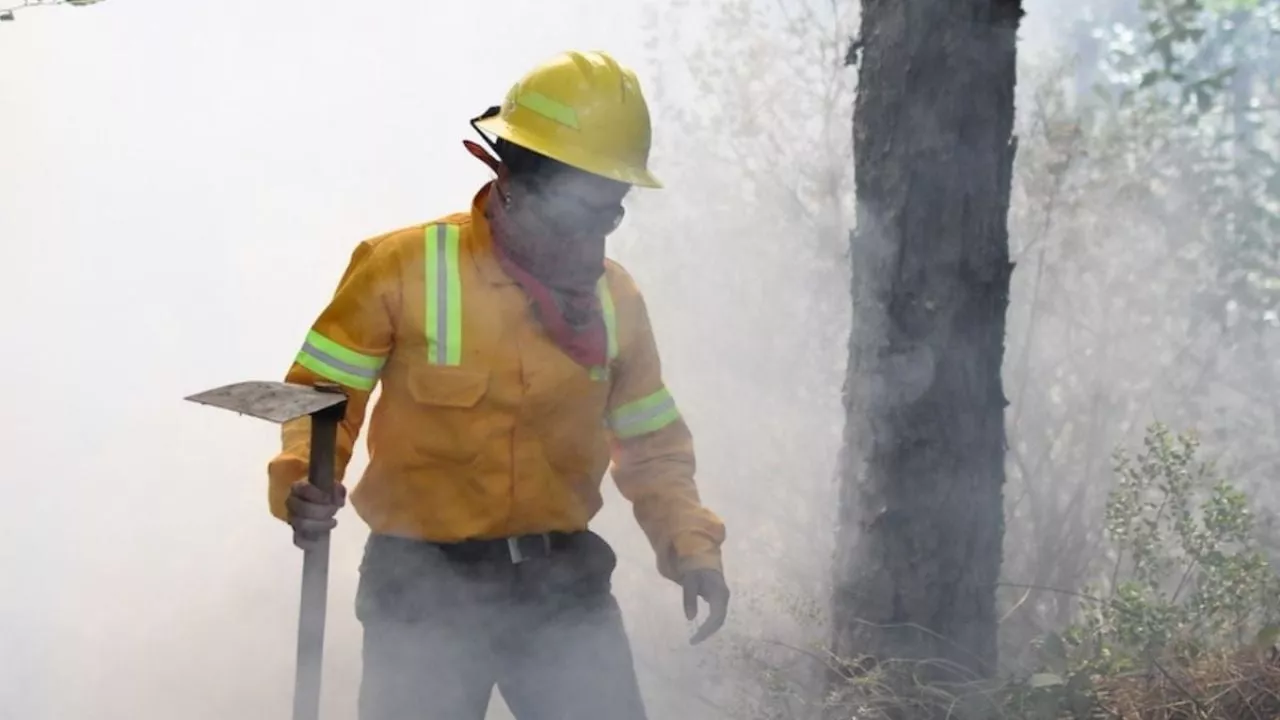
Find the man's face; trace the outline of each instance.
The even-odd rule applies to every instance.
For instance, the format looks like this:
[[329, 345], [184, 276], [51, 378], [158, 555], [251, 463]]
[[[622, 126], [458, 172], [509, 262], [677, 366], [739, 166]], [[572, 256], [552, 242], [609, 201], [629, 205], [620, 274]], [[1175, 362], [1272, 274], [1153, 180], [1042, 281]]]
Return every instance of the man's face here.
[[555, 172], [534, 174], [526, 177], [512, 178], [510, 185], [513, 212], [545, 228], [548, 232], [561, 237], [604, 236], [616, 229], [624, 213], [621, 203], [631, 186], [573, 169], [557, 168]]

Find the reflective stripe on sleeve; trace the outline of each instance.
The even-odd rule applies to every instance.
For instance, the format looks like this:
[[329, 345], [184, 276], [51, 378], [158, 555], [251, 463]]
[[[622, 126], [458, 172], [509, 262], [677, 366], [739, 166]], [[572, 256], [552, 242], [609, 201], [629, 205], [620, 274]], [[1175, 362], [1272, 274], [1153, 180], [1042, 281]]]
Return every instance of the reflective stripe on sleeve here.
[[328, 380], [360, 390], [372, 390], [376, 384], [379, 373], [385, 362], [384, 358], [362, 354], [343, 346], [313, 329], [308, 334], [302, 348], [295, 359], [298, 364]]
[[655, 432], [671, 424], [681, 417], [674, 398], [665, 387], [648, 396], [621, 406], [609, 415], [609, 425], [615, 435], [622, 440]]

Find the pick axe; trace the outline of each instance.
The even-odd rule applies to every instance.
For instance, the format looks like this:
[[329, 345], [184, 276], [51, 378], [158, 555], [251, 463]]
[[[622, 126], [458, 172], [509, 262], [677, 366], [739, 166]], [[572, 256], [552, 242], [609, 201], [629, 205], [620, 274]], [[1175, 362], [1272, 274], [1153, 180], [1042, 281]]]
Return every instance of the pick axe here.
[[[220, 408], [280, 424], [306, 416], [311, 417], [308, 481], [321, 490], [331, 491], [334, 483], [337, 426], [345, 414], [347, 398], [337, 384], [318, 384], [314, 387], [280, 382], [248, 381], [216, 388], [184, 398], [189, 401]], [[298, 630], [293, 711], [293, 720], [318, 720], [326, 610], [329, 557], [329, 532], [324, 532], [304, 553]]]

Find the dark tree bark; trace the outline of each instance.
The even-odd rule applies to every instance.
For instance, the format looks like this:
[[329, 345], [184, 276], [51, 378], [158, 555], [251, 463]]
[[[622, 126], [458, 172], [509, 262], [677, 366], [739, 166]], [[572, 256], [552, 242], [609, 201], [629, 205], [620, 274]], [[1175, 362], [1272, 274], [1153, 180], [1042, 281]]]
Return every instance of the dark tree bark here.
[[996, 658], [995, 588], [1001, 564], [1006, 403], [1001, 380], [1010, 273], [1007, 221], [1015, 143], [1013, 136], [1016, 35], [1022, 12], [1020, 0], [864, 0], [854, 132], [858, 224], [851, 238], [853, 320], [845, 394], [847, 416], [835, 571], [834, 648], [840, 657], [949, 661], [980, 677], [994, 673]]

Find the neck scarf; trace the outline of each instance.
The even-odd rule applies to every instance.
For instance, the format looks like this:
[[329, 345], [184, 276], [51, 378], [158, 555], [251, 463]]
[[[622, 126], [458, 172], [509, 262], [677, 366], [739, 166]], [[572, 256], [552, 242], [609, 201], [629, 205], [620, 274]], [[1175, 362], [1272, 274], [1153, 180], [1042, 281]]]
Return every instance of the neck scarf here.
[[505, 188], [508, 179], [505, 166], [475, 143], [463, 141], [468, 150], [498, 174], [486, 197], [484, 213], [491, 231], [495, 260], [532, 301], [537, 318], [553, 342], [576, 362], [585, 367], [602, 367], [607, 361], [607, 337], [596, 285], [604, 270], [603, 238], [571, 238], [566, 240], [549, 236], [540, 228], [520, 227], [508, 210]]

